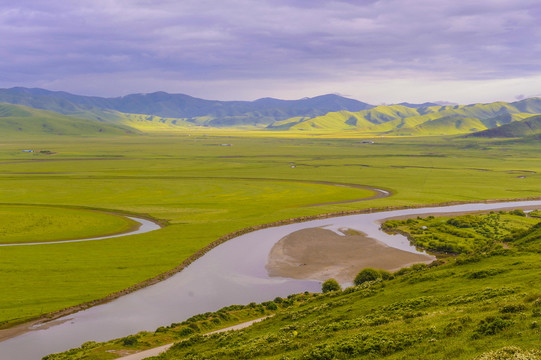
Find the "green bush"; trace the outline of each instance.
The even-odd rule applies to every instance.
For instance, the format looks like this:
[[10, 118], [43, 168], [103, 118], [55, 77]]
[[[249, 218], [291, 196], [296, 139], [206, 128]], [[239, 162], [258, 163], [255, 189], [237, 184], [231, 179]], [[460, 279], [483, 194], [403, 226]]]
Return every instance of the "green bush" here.
[[354, 284], [356, 285], [360, 285], [366, 282], [370, 281], [374, 281], [381, 278], [381, 273], [376, 270], [372, 268], [366, 268], [364, 269], [358, 273], [354, 280]]
[[521, 216], [525, 217], [526, 215], [523, 210], [519, 209], [516, 209], [511, 211], [510, 210], [509, 214], [514, 215]]
[[322, 283], [322, 292], [325, 293], [332, 291], [340, 291], [341, 289], [340, 285], [339, 284], [336, 280], [331, 278]]
[[134, 335], [130, 335], [122, 339], [122, 344], [125, 346], [131, 346], [137, 343], [138, 337]]
[[486, 335], [493, 335], [503, 330], [511, 325], [511, 321], [502, 319], [503, 318], [490, 316], [485, 319], [481, 320], [474, 332], [473, 338], [475, 339], [481, 336]]
[[394, 277], [389, 271], [383, 270], [379, 270], [380, 275], [383, 280], [390, 280], [394, 278]]

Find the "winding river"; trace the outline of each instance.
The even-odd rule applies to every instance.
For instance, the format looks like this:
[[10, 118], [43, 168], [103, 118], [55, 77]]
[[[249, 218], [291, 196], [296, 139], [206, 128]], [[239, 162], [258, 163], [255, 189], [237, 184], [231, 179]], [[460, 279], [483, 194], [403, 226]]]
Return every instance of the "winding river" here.
[[398, 235], [389, 235], [379, 231], [380, 223], [385, 219], [399, 216], [484, 211], [507, 208], [541, 207], [541, 201], [521, 201], [489, 204], [483, 203], [389, 211], [331, 218], [292, 224], [260, 230], [237, 237], [213, 249], [179, 273], [164, 281], [109, 302], [65, 317], [44, 325], [38, 326], [19, 336], [0, 342], [0, 360], [35, 360], [54, 352], [61, 352], [90, 340], [103, 341], [128, 335], [143, 330], [153, 331], [160, 326], [182, 321], [196, 314], [217, 310], [227, 305], [267, 301], [279, 296], [308, 291], [315, 292], [320, 291], [321, 284], [316, 281], [308, 281], [269, 277], [265, 269], [267, 257], [273, 245], [288, 233], [307, 228], [320, 227], [338, 232], [342, 228], [349, 228], [361, 231], [370, 237], [402, 250], [417, 252], [405, 237]]

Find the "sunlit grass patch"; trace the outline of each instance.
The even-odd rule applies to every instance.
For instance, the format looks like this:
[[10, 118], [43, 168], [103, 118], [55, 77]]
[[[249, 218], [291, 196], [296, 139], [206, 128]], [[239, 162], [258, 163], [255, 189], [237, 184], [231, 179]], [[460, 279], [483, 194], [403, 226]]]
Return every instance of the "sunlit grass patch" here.
[[4, 205], [0, 205], [0, 243], [22, 243], [43, 242], [89, 238], [125, 232], [137, 226], [136, 222], [121, 216], [90, 210], [45, 206]]

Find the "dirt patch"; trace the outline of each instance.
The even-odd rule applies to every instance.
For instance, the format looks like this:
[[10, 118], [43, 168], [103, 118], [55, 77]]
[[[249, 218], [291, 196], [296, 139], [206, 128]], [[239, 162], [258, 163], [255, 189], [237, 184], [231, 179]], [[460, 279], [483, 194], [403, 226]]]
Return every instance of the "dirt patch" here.
[[344, 230], [345, 235], [340, 235], [330, 230], [319, 228], [310, 228], [294, 232], [286, 236], [276, 243], [271, 250], [267, 261], [266, 268], [270, 276], [276, 276], [299, 279], [308, 279], [322, 281], [333, 278], [342, 283], [351, 283], [359, 271], [366, 267], [371, 267], [390, 271], [394, 271], [414, 263], [431, 263], [436, 257], [424, 254], [417, 254], [390, 247], [383, 243], [368, 237], [361, 233], [352, 234]]

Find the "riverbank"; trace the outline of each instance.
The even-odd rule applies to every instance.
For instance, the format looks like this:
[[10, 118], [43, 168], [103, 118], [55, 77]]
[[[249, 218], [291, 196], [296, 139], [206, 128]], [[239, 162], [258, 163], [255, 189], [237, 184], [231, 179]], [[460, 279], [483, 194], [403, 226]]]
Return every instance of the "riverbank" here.
[[157, 283], [169, 278], [184, 269], [189, 265], [215, 247], [231, 239], [254, 231], [284, 225], [304, 222], [314, 220], [351, 215], [372, 213], [384, 211], [407, 209], [412, 209], [424, 207], [435, 207], [465, 204], [485, 203], [489, 204], [491, 203], [532, 200], [541, 200], [540, 196], [535, 198], [497, 200], [462, 202], [456, 202], [426, 205], [377, 208], [347, 211], [294, 218], [266, 224], [250, 227], [225, 235], [197, 252], [181, 263], [178, 267], [140, 283], [118, 292], [111, 294], [107, 297], [69, 308], [53, 313], [45, 315], [31, 322], [20, 325], [19, 330], [9, 329], [0, 331], [0, 339], [4, 340], [22, 333], [30, 331], [29, 327], [33, 325], [40, 325], [97, 305], [103, 304], [143, 288]]
[[392, 272], [415, 263], [429, 263], [437, 259], [433, 256], [426, 254], [417, 254], [394, 248], [374, 239], [367, 237], [365, 234], [347, 229], [342, 229], [343, 235], [321, 228], [310, 228], [294, 232], [279, 240], [273, 247], [269, 255], [266, 268], [270, 276], [323, 281], [333, 278], [342, 284], [351, 284], [358, 272], [364, 268], [369, 267], [385, 270]]
[[[170, 343], [165, 345], [164, 345], [143, 351], [125, 356], [115, 359], [118, 360], [141, 360], [145, 359], [149, 357], [157, 356], [162, 353], [166, 351], [176, 343]], [[260, 322], [275, 315], [271, 315], [267, 316], [242, 323], [225, 328], [209, 332], [210, 333], [203, 334], [203, 336], [208, 336], [214, 334], [230, 331], [240, 330], [249, 327], [255, 323]]]

